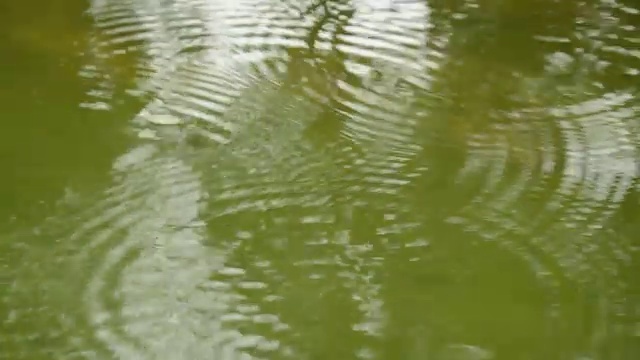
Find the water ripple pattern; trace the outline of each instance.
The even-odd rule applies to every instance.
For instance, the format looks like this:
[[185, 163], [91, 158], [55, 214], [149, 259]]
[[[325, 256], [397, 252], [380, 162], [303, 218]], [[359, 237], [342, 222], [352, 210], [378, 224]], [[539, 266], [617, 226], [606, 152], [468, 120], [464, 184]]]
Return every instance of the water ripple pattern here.
[[[57, 330], [32, 334], [27, 341], [63, 351], [61, 358], [198, 359], [432, 358], [437, 359], [624, 359], [638, 334], [640, 311], [624, 274], [637, 267], [638, 243], [612, 229], [631, 193], [639, 191], [640, 128], [637, 83], [640, 67], [637, 9], [617, 1], [570, 6], [575, 21], [568, 35], [556, 26], [514, 31], [513, 21], [485, 20], [496, 15], [474, 0], [448, 5], [425, 1], [170, 0], [166, 1], [94, 0], [89, 11], [95, 23], [94, 41], [81, 74], [95, 85], [83, 106], [108, 111], [125, 91], [143, 104], [127, 127], [134, 147], [113, 162], [110, 187], [94, 196], [88, 196], [46, 221], [40, 231], [55, 237], [54, 265], [24, 271], [56, 275], [38, 285], [31, 310], [18, 307], [5, 321], [17, 334], [1, 341], [21, 349], [20, 325], [34, 319]], [[510, 58], [521, 49], [505, 51], [506, 40], [491, 31], [528, 42], [536, 51], [529, 70], [520, 68]], [[10, 288], [12, 305], [30, 297], [17, 280]], [[28, 351], [14, 351], [12, 359], [28, 358]], [[34, 258], [48, 257], [33, 250]]]
[[[447, 217], [448, 222], [479, 236], [489, 243], [495, 243], [527, 262], [551, 297], [557, 296], [548, 310], [557, 319], [571, 312], [568, 304], [562, 304], [561, 294], [570, 283], [586, 292], [595, 291], [590, 312], [592, 319], [588, 343], [583, 351], [595, 357], [628, 357], [623, 350], [611, 348], [611, 338], [628, 336], [633, 330], [621, 314], [633, 313], [634, 304], [627, 285], [619, 276], [633, 266], [634, 244], [628, 238], [611, 236], [610, 227], [621, 206], [638, 182], [637, 91], [628, 80], [635, 77], [639, 62], [630, 43], [635, 42], [635, 34], [617, 39], [626, 45], [615, 48], [598, 39], [607, 29], [589, 27], [585, 21], [578, 26], [583, 31], [577, 40], [546, 36], [537, 37], [538, 41], [558, 50], [547, 53], [544, 76], [534, 80], [520, 73], [501, 73], [516, 84], [524, 82], [527, 91], [505, 94], [503, 89], [486, 89], [495, 98], [503, 97], [510, 104], [481, 116], [493, 120], [476, 126], [465, 124], [466, 155], [453, 183], [466, 194], [457, 213]], [[634, 9], [612, 4], [612, 8], [604, 6], [599, 16], [607, 17], [607, 11], [619, 11], [635, 15]], [[563, 51], [563, 43], [578, 41], [578, 52], [572, 56]], [[477, 114], [465, 113], [473, 123]], [[626, 25], [624, 29], [632, 29], [634, 25]], [[490, 69], [487, 73], [503, 71]]]
[[121, 358], [203, 358], [238, 359], [251, 358], [244, 349], [255, 349], [267, 351], [277, 349], [278, 344], [256, 335], [241, 333], [232, 328], [225, 328], [221, 321], [242, 303], [242, 296], [228, 291], [210, 278], [214, 271], [226, 272], [224, 253], [206, 245], [206, 233], [203, 227], [201, 211], [207, 198], [198, 171], [180, 159], [163, 152], [154, 144], [147, 144], [131, 150], [114, 164], [114, 175], [117, 179], [116, 184], [105, 192], [103, 198], [76, 216], [83, 220], [84, 225], [73, 230], [65, 241], [68, 254], [65, 263], [72, 266], [66, 280], [78, 283], [83, 307], [61, 315], [59, 320], [66, 329], [78, 327], [90, 329], [91, 336], [72, 336], [70, 346], [84, 356], [101, 355], [95, 352], [96, 344], [106, 351], [105, 355]]

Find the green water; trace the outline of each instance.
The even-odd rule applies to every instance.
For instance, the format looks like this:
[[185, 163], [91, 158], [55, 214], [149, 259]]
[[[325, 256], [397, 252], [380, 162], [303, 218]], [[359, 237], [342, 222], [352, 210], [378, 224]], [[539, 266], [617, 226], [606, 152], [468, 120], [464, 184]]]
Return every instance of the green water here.
[[[617, 360], [640, 359], [640, 242], [635, 235], [640, 229], [640, 7], [633, 1], [492, 1], [393, 1], [193, 0], [153, 2], [98, 0], [44, 3], [29, 1], [0, 6], [0, 321], [0, 359], [234, 359]], [[174, 118], [179, 125], [156, 124]]]

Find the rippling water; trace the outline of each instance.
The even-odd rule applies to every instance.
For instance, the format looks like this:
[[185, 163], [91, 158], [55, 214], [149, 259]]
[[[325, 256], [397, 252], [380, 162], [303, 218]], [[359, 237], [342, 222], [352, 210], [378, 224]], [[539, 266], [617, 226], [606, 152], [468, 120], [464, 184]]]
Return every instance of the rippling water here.
[[[94, 21], [79, 76], [93, 85], [79, 107], [116, 114], [120, 103], [134, 100], [142, 104], [121, 132], [132, 147], [114, 161], [106, 188], [95, 192], [69, 190], [37, 228], [11, 232], [12, 254], [21, 254], [21, 265], [6, 266], [6, 292], [1, 294], [0, 359], [253, 359], [636, 359], [640, 354], [639, 242], [632, 236], [638, 228], [639, 155], [640, 7], [630, 1], [575, 2], [375, 1], [177, 0], [159, 1], [93, 0], [86, 14]], [[159, 119], [175, 119], [175, 124], [159, 124]]]

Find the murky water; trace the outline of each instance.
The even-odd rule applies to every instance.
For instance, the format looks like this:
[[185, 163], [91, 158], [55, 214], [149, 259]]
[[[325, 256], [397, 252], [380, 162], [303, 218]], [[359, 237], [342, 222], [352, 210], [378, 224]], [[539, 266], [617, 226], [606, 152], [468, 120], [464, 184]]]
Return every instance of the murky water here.
[[617, 360], [640, 358], [640, 242], [634, 234], [640, 231], [640, 5], [630, 0], [608, 1], [413, 1], [168, 0], [164, 1], [95, 0], [52, 5], [17, 3], [0, 15], [1, 66], [0, 104], [5, 115], [1, 126], [0, 229], [0, 359], [274, 359]]

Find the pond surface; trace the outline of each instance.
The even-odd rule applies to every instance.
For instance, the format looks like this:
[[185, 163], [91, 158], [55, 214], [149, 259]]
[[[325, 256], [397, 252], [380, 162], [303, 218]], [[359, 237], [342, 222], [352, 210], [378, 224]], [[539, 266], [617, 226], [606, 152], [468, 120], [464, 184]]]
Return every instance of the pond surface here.
[[2, 111], [0, 141], [0, 359], [220, 359], [623, 360], [640, 358], [640, 239], [640, 120], [640, 6], [634, 1], [471, 0], [445, 1], [168, 0], [164, 1], [74, 0], [52, 4], [33, 1], [14, 2], [0, 10], [0, 104]]

